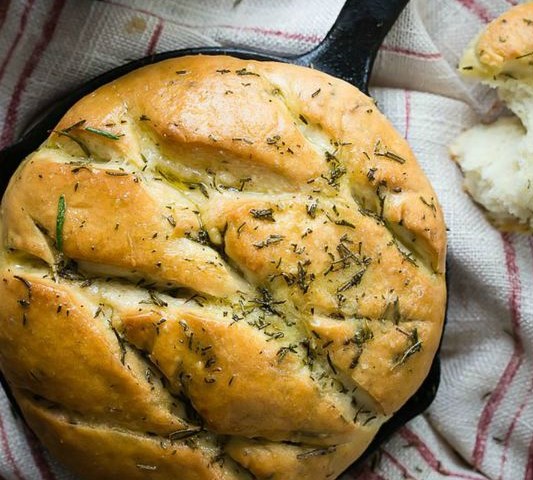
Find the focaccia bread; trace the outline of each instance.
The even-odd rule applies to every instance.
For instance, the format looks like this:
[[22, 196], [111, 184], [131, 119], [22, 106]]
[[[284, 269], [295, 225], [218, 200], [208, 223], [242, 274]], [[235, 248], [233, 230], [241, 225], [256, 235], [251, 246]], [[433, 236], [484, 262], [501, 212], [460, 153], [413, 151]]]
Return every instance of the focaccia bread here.
[[464, 174], [466, 190], [484, 209], [490, 221], [503, 231], [533, 232], [533, 14], [533, 2], [513, 7], [491, 23], [473, 41], [464, 54], [459, 67], [460, 72], [467, 78], [472, 78], [497, 89], [499, 97], [515, 115], [502, 117], [490, 124], [477, 125], [463, 133], [451, 146], [452, 157], [458, 162]]
[[380, 427], [417, 390], [428, 373], [441, 336], [445, 307], [445, 225], [436, 196], [406, 143], [366, 96], [349, 84], [312, 69], [283, 64], [246, 61], [224, 56], [196, 56], [169, 60], [140, 69], [96, 91], [73, 106], [40, 149], [27, 158], [12, 179], [2, 202], [0, 365], [31, 428], [53, 455], [87, 479], [235, 479], [318, 480], [335, 478], [363, 452]]

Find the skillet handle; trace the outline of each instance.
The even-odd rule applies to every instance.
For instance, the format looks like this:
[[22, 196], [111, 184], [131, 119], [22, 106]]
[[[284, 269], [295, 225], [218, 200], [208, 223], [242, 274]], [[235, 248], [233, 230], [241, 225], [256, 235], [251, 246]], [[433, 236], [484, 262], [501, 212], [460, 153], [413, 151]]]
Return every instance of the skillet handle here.
[[311, 65], [315, 68], [347, 81], [367, 93], [371, 70], [379, 48], [388, 32], [409, 0], [347, 0], [340, 13], [335, 23], [323, 41], [315, 49], [292, 60], [299, 64]]

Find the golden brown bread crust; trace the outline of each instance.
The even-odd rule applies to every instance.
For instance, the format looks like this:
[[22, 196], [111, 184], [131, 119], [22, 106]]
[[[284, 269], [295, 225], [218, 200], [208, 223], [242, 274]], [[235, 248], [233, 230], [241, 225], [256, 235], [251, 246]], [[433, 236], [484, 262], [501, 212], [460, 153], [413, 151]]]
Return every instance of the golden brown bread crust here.
[[[184, 57], [144, 68], [103, 87], [79, 102], [67, 113], [45, 144], [25, 161], [13, 178], [2, 202], [3, 251], [0, 296], [7, 301], [0, 317], [0, 363], [33, 429], [54, 454], [88, 478], [112, 478], [118, 472], [128, 472], [128, 478], [145, 478], [144, 464], [155, 478], [209, 478], [308, 479], [334, 478], [364, 451], [381, 424], [415, 392], [427, 374], [440, 339], [445, 305], [445, 227], [436, 196], [407, 145], [366, 96], [350, 85], [319, 72], [290, 65], [243, 61], [228, 57]], [[158, 442], [180, 451], [171, 458]]]
[[465, 53], [460, 63], [459, 69], [466, 76], [483, 79], [490, 82], [498, 80], [513, 79], [521, 79], [526, 80], [531, 77], [533, 69], [533, 1], [524, 4], [517, 5], [510, 9], [494, 20], [475, 38], [470, 47]]
[[[450, 152], [452, 159], [457, 162], [465, 176], [465, 188], [492, 224], [502, 232], [527, 233], [532, 231], [529, 219], [527, 195], [508, 178], [508, 184], [514, 186], [505, 194], [505, 188], [500, 188], [500, 170], [506, 168], [512, 158], [518, 165], [527, 164], [529, 160], [521, 157], [528, 154], [530, 149], [527, 145], [529, 141], [531, 101], [533, 91], [533, 2], [514, 6], [487, 25], [485, 29], [476, 37], [465, 51], [459, 65], [459, 70], [463, 76], [478, 80], [498, 90], [498, 95], [504, 104], [520, 118], [521, 124], [517, 121], [516, 128], [509, 130], [504, 136], [515, 149], [506, 156], [488, 155], [480, 151], [479, 145], [501, 142], [501, 137], [496, 140], [500, 119], [487, 126], [486, 138], [483, 134], [471, 137], [478, 127], [466, 132], [451, 145]], [[478, 171], [471, 167], [473, 159], [482, 159], [486, 168], [480, 168], [476, 161]], [[519, 171], [515, 173], [518, 178], [527, 177], [528, 173], [517, 167]]]

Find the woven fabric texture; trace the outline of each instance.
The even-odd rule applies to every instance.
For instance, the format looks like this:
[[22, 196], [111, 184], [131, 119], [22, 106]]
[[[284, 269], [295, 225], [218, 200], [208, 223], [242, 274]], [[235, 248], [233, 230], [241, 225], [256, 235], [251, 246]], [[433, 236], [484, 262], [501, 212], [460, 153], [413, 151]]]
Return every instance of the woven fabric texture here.
[[[375, 64], [371, 93], [402, 135], [406, 137], [436, 189], [444, 209], [449, 230], [449, 306], [447, 326], [442, 349], [442, 379], [438, 397], [427, 413], [403, 427], [362, 471], [345, 473], [342, 479], [389, 480], [404, 479], [533, 480], [533, 241], [530, 237], [502, 234], [491, 227], [463, 190], [461, 173], [448, 156], [447, 145], [463, 130], [481, 119], [490, 119], [500, 108], [493, 92], [462, 80], [455, 71], [458, 60], [467, 43], [484, 25], [517, 2], [513, 0], [412, 0], [386, 39]], [[156, 52], [195, 46], [244, 46], [279, 54], [299, 53], [310, 49], [324, 38], [342, 6], [343, 0], [240, 0], [103, 0], [0, 0], [0, 147], [12, 143], [35, 113], [80, 83], [124, 62]], [[75, 479], [40, 447], [37, 441], [14, 415], [4, 392], [0, 391], [0, 476], [6, 480]]]

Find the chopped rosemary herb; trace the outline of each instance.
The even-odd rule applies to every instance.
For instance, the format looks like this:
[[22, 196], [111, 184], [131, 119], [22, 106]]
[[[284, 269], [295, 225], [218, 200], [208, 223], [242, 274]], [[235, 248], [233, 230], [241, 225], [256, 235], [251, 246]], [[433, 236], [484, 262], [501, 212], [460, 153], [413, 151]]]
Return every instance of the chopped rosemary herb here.
[[196, 182], [192, 182], [187, 184], [190, 190], [191, 189], [192, 190], [199, 189], [202, 194], [207, 198], [210, 198], [209, 195], [207, 188], [205, 184], [200, 182], [194, 183]]
[[300, 460], [306, 459], [311, 457], [322, 456], [330, 454], [335, 452], [336, 451], [336, 447], [337, 446], [333, 445], [327, 447], [310, 450], [297, 455], [297, 459]]
[[78, 173], [82, 170], [87, 170], [87, 171], [91, 172], [90, 168], [89, 168], [86, 166], [78, 166], [73, 168], [72, 167], [71, 171], [73, 174], [77, 174]]
[[126, 347], [124, 341], [124, 340], [119, 334], [116, 329], [112, 326], [110, 320], [109, 323], [119, 345], [120, 351], [121, 353], [120, 360], [123, 365], [125, 365]]
[[56, 222], [56, 244], [57, 248], [61, 253], [63, 250], [63, 232], [66, 213], [66, 207], [67, 209], [66, 201], [64, 195], [59, 196], [58, 204]]
[[113, 140], [119, 140], [120, 138], [121, 137], [110, 132], [92, 127], [86, 127], [85, 130], [91, 133], [93, 133], [104, 137]]
[[337, 225], [342, 226], [343, 226], [354, 229], [357, 228], [353, 224], [343, 219], [333, 222]]
[[14, 278], [19, 281], [25, 286], [28, 291], [28, 299], [31, 300], [32, 296], [32, 286], [30, 282], [24, 278], [17, 275], [14, 275]]
[[200, 229], [195, 235], [191, 232], [186, 232], [185, 234], [186, 238], [201, 244], [204, 245], [209, 245], [210, 241], [208, 232], [204, 229]]
[[169, 304], [159, 297], [158, 293], [154, 290], [149, 290], [149, 295], [152, 303], [155, 305], [159, 307], [167, 307], [168, 305]]
[[378, 141], [375, 147], [374, 154], [377, 156], [382, 156], [397, 162], [401, 164], [405, 164], [406, 160], [397, 154], [393, 152], [386, 149], [385, 150], [381, 150], [381, 143], [382, 142]]
[[266, 142], [269, 145], [274, 145], [282, 138], [278, 135], [274, 135], [271, 137], [267, 137]]
[[277, 309], [276, 306], [287, 302], [284, 300], [275, 301], [270, 291], [265, 288], [259, 288], [260, 297], [256, 297], [252, 302], [256, 305], [262, 310], [268, 313], [282, 318], [283, 316], [282, 312]]
[[311, 263], [310, 259], [303, 263], [298, 260], [297, 269], [296, 284], [305, 295], [307, 293], [312, 281], [316, 278], [314, 273], [308, 274], [306, 267]]
[[433, 198], [431, 199], [432, 201], [430, 204], [424, 197], [420, 196], [419, 199], [420, 197], [421, 202], [427, 206], [434, 211], [436, 211], [436, 207], [434, 203]]
[[314, 92], [312, 93], [311, 97], [313, 98], [317, 96], [321, 91], [321, 88], [319, 88]]
[[327, 151], [325, 152], [326, 160], [330, 167], [329, 177], [324, 175], [321, 175], [322, 178], [326, 180], [329, 185], [338, 188], [339, 184], [338, 181], [341, 177], [347, 173], [346, 167], [342, 166], [340, 162], [335, 155]]
[[267, 209], [251, 209], [250, 212], [253, 217], [257, 219], [271, 222], [275, 222], [275, 220], [273, 216], [273, 211], [272, 207]]
[[172, 215], [169, 215], [165, 217], [168, 222], [172, 227], [176, 227], [176, 221]]
[[401, 247], [397, 240], [394, 237], [388, 245], [394, 245], [398, 251], [406, 261], [407, 261], [418, 268], [418, 265], [415, 258], [414, 257], [412, 252], [405, 251], [405, 249]]
[[253, 243], [254, 247], [258, 249], [261, 249], [271, 245], [276, 244], [280, 242], [285, 238], [283, 235], [275, 234], [270, 234], [266, 239], [259, 242]]
[[285, 347], [281, 347], [276, 354], [278, 360], [278, 364], [282, 362], [285, 357], [289, 352], [293, 353], [297, 353], [297, 349], [296, 351], [297, 345], [295, 344], [291, 344]]
[[244, 68], [237, 70], [234, 72], [238, 75], [243, 76], [257, 76], [259, 77], [260, 75], [254, 72], [251, 72], [246, 69], [247, 68]]
[[343, 292], [360, 284], [361, 281], [363, 276], [366, 271], [366, 268], [362, 268], [364, 269], [359, 270], [352, 278], [342, 285], [337, 289], [337, 293], [339, 293]]
[[396, 297], [393, 302], [388, 302], [383, 313], [380, 318], [381, 321], [385, 320], [393, 322], [396, 325], [398, 325], [401, 319], [400, 307], [399, 306], [399, 299], [400, 298]]
[[327, 360], [328, 364], [335, 375], [337, 374], [337, 371], [330, 356], [330, 352], [328, 351], [326, 355]]
[[140, 121], [150, 121], [150, 118], [144, 114], [142, 114], [139, 118]]
[[179, 70], [175, 72], [177, 75], [184, 75], [190, 73], [186, 70]]
[[422, 349], [422, 343], [418, 335], [418, 331], [416, 327], [409, 333], [406, 332], [398, 327], [396, 327], [397, 330], [408, 338], [408, 345], [405, 351], [394, 359], [394, 363], [392, 369], [394, 369], [399, 366], [405, 363], [408, 358]]
[[377, 417], [376, 415], [372, 415], [367, 418], [363, 424], [363, 426], [365, 426], [371, 422], [372, 421], [376, 419]]
[[233, 140], [231, 141], [238, 142], [243, 142], [247, 144], [251, 145], [254, 143], [253, 141], [246, 138], [240, 137], [235, 137], [231, 139]]
[[302, 122], [303, 123], [306, 125], [308, 125], [308, 120], [303, 116], [305, 115], [301, 114], [300, 113], [299, 118]]
[[374, 335], [366, 320], [365, 320], [363, 325], [359, 326], [356, 331], [353, 337], [350, 341], [354, 341], [352, 342], [359, 347], [360, 347], [369, 340], [373, 339]]
[[385, 151], [387, 152], [377, 152], [376, 155], [378, 156], [382, 156], [388, 158], [401, 164], [403, 164], [407, 161], [405, 159], [394, 153], [389, 151]]
[[237, 228], [236, 232], [237, 230], [237, 237], [239, 238], [243, 228], [246, 226], [246, 222], [244, 222]]
[[316, 213], [318, 205], [318, 200], [313, 200], [310, 204], [306, 205], [306, 211], [309, 216], [310, 217], [314, 219], [315, 217], [316, 219]]

